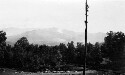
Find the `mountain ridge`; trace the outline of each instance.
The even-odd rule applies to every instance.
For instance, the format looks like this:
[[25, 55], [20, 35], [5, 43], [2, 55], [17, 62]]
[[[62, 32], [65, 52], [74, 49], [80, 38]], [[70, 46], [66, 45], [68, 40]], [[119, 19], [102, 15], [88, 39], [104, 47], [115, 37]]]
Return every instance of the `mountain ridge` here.
[[[47, 28], [43, 29], [37, 29], [25, 31], [19, 34], [15, 35], [7, 36], [7, 42], [12, 43], [14, 44], [19, 38], [23, 37], [27, 37], [27, 38], [29, 42], [29, 43], [38, 44], [43, 44], [54, 45], [58, 45], [60, 43], [67, 43], [71, 41], [74, 41], [75, 43], [78, 42], [83, 42], [84, 44], [84, 32], [76, 32], [68, 30], [60, 30], [57, 28]], [[104, 33], [98, 32], [100, 33], [88, 33], [88, 42], [93, 43], [98, 42], [102, 42], [104, 41], [104, 37], [107, 35]]]

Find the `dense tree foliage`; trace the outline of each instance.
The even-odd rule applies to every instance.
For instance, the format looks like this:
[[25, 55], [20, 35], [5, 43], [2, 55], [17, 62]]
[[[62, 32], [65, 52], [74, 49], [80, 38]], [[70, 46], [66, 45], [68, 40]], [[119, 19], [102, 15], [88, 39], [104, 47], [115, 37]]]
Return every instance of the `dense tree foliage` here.
[[107, 33], [107, 37], [105, 37], [105, 41], [103, 45], [102, 46], [102, 51], [104, 59], [105, 58], [107, 58], [111, 61], [108, 63], [108, 67], [110, 65], [109, 69], [118, 70], [120, 70], [121, 67], [124, 66], [124, 59], [125, 55], [124, 57], [125, 51], [125, 37], [124, 33], [120, 32], [115, 32], [109, 31], [111, 32]]
[[[6, 33], [2, 31], [0, 31], [0, 59], [1, 59], [0, 63], [0, 67], [4, 67], [13, 68], [20, 70], [29, 71], [36, 71], [55, 70], [71, 70], [75, 69], [72, 67], [79, 67], [83, 66], [84, 60], [84, 56], [85, 46], [83, 43], [77, 42], [76, 46], [75, 46], [73, 41], [69, 42], [67, 45], [62, 43], [58, 44], [60, 45], [53, 46], [43, 45], [31, 44], [29, 43], [27, 38], [25, 37], [20, 38], [14, 45], [15, 46], [7, 45], [6, 42]], [[107, 35], [104, 39], [104, 43], [100, 43], [96, 42], [95, 44], [88, 43], [87, 46], [87, 64], [86, 62], [87, 68], [92, 69], [98, 70], [103, 69], [108, 69], [117, 70], [121, 69], [122, 66], [125, 66], [123, 63], [124, 62], [123, 58], [124, 60], [125, 51], [124, 53], [125, 43], [125, 37], [124, 33], [120, 32], [114, 32], [110, 31], [112, 32], [107, 33]], [[105, 59], [110, 59], [107, 61], [103, 60]], [[102, 63], [105, 62], [107, 63]]]
[[0, 31], [0, 60], [1, 58], [0, 62], [0, 66], [4, 66], [5, 65], [5, 61], [6, 59], [5, 58], [7, 53], [6, 46], [6, 42], [5, 42], [7, 38], [6, 37], [6, 33], [2, 31]]

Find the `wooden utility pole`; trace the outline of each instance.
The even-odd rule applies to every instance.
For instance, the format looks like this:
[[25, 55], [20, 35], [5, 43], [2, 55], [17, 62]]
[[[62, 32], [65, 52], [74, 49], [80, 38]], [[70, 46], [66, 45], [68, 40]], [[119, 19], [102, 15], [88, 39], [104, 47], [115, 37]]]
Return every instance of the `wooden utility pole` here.
[[83, 75], [85, 75], [86, 67], [86, 62], [87, 50], [87, 27], [88, 19], [87, 21], [88, 14], [87, 14], [89, 6], [88, 5], [87, 0], [86, 0], [85, 7], [85, 14], [86, 18], [85, 23], [85, 45], [84, 58], [84, 66]]

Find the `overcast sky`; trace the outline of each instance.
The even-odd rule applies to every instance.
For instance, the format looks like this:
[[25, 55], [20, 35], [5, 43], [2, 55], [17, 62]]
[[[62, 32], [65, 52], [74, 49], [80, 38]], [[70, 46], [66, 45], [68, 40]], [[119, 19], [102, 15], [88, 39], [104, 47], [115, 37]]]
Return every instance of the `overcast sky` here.
[[[14, 27], [23, 28], [41, 28], [56, 27], [62, 29], [66, 29], [76, 31], [84, 32], [85, 25], [84, 20], [85, 22], [85, 0], [0, 0], [0, 28]], [[125, 0], [88, 0], [89, 8], [89, 13], [88, 22], [89, 20], [88, 27], [88, 32], [94, 32], [92, 33], [99, 32], [107, 32], [111, 30], [114, 31], [120, 31], [125, 32]]]

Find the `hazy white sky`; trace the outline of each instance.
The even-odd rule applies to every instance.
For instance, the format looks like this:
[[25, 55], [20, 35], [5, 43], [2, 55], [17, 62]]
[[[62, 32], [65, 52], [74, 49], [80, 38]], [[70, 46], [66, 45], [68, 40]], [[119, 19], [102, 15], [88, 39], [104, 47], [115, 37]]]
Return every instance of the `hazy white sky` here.
[[[56, 27], [62, 29], [67, 29], [77, 31], [84, 32], [85, 24], [84, 22], [85, 18], [85, 0], [0, 0], [0, 28], [14, 27], [23, 28], [39, 28]], [[88, 22], [89, 20], [88, 27], [88, 32], [107, 32], [111, 30], [114, 31], [120, 31], [125, 32], [125, 0], [88, 0], [89, 8], [89, 13]]]

